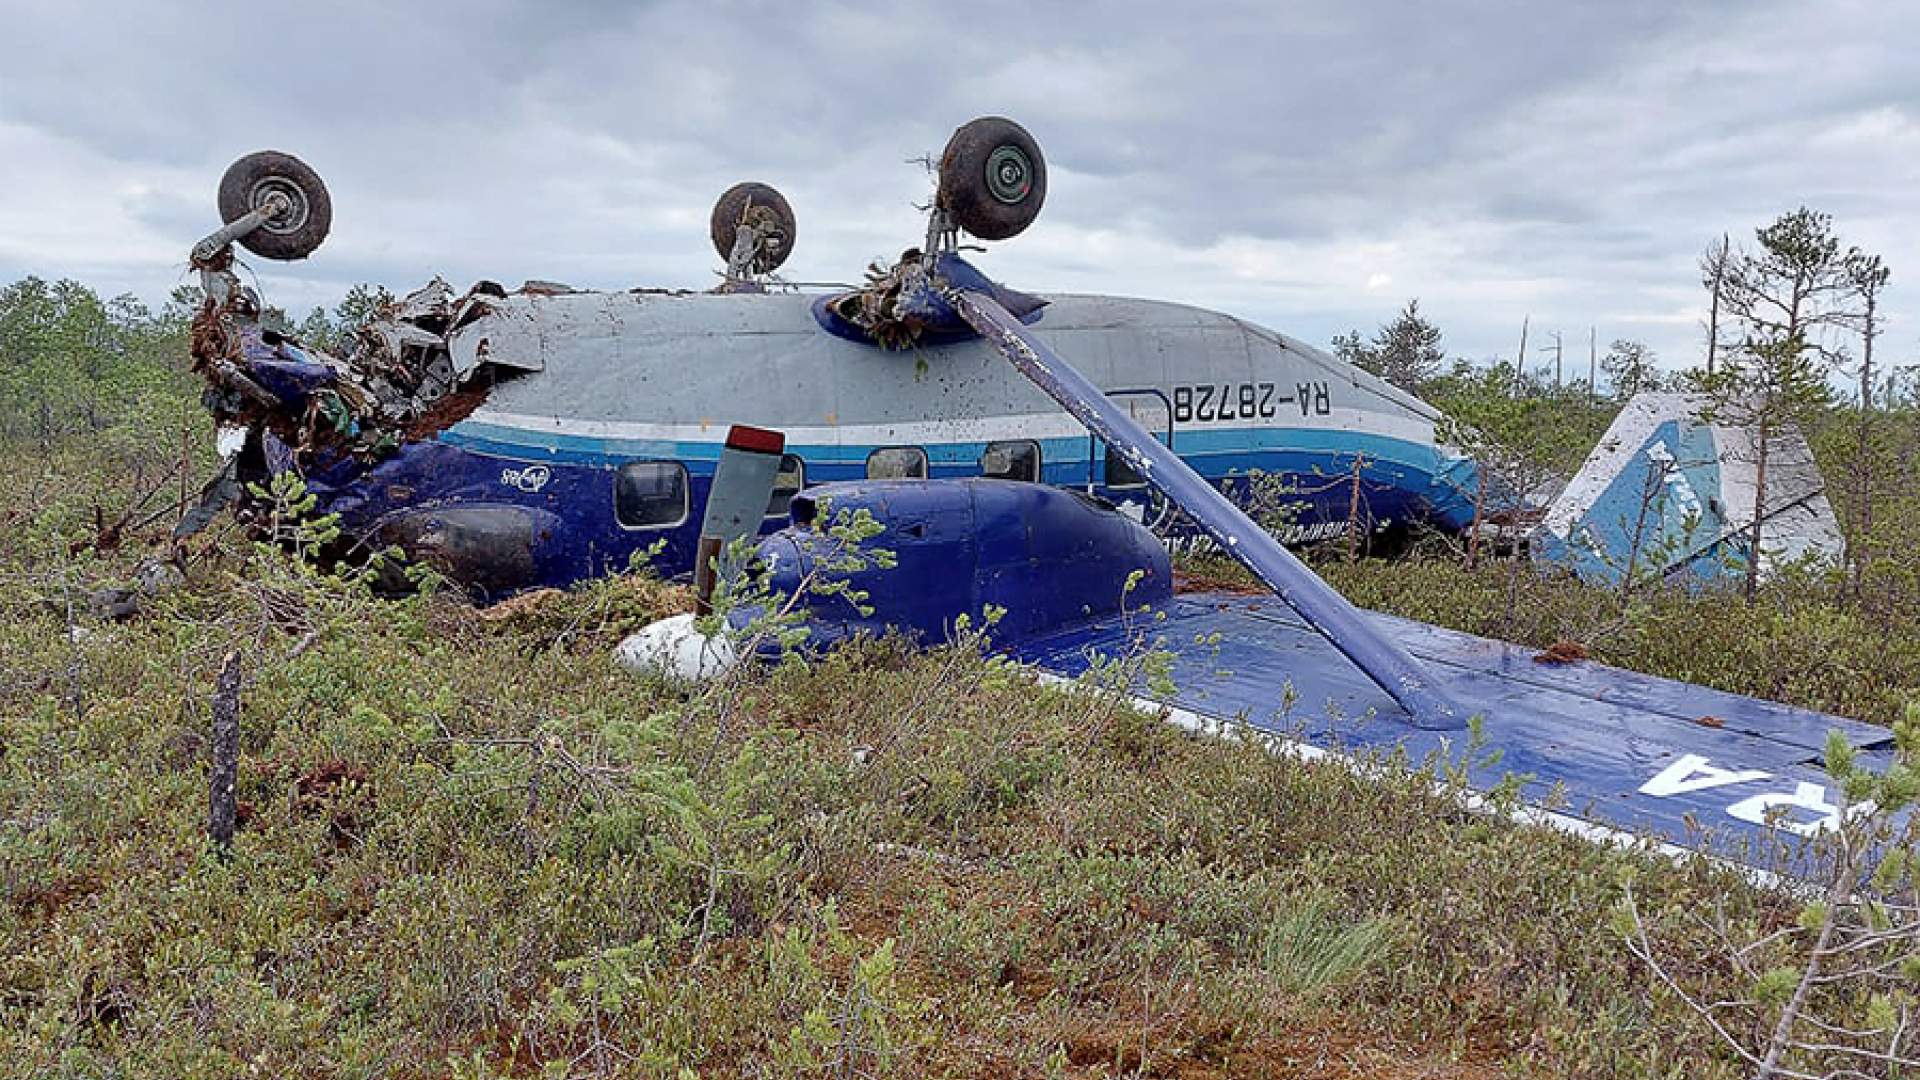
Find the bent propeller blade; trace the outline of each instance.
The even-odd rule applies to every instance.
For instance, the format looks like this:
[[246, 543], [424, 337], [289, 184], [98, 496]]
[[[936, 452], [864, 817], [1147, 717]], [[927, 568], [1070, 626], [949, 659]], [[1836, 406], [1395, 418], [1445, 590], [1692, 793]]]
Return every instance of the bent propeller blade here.
[[732, 425], [715, 469], [699, 536], [695, 572], [696, 607], [700, 614], [709, 614], [718, 564], [728, 546], [738, 539], [757, 534], [766, 515], [784, 451], [783, 433], [744, 425]]
[[1248, 569], [1408, 712], [1416, 726], [1428, 729], [1463, 728], [1468, 715], [1404, 647], [1379, 632], [1352, 604], [1330, 587], [1173, 452], [1157, 440], [1066, 361], [1034, 337], [992, 297], [974, 289], [949, 287], [946, 299], [962, 317], [1024, 375], [1100, 438], [1124, 455], [1144, 480], [1198, 523], [1217, 544]]

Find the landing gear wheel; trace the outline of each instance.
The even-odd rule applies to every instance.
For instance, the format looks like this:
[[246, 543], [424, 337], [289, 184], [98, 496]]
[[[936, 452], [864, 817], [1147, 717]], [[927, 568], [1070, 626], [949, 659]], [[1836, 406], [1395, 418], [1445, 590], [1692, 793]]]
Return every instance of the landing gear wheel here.
[[764, 183], [744, 182], [735, 185], [722, 194], [713, 209], [710, 221], [710, 234], [716, 250], [723, 259], [731, 260], [738, 231], [743, 224], [752, 225], [758, 233], [759, 241], [746, 269], [755, 274], [769, 273], [782, 264], [792, 251], [797, 232], [797, 221], [789, 204], [777, 190]]
[[954, 132], [940, 160], [938, 202], [958, 227], [979, 239], [994, 241], [1008, 239], [1026, 229], [1039, 214], [1046, 195], [1046, 166], [1036, 140], [1021, 125], [999, 116], [975, 119]]
[[329, 194], [317, 173], [298, 158], [275, 150], [249, 154], [234, 162], [222, 177], [217, 198], [223, 223], [232, 222], [265, 205], [270, 195], [279, 194], [287, 200], [287, 209], [237, 240], [241, 245], [260, 257], [285, 261], [304, 259], [320, 246], [331, 228], [331, 204]]

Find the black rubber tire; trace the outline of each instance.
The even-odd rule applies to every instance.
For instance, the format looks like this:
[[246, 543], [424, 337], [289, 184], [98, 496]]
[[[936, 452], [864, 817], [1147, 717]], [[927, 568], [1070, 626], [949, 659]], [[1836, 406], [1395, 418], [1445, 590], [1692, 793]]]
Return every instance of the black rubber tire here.
[[958, 227], [980, 240], [1001, 241], [1021, 233], [1037, 218], [1046, 196], [1046, 166], [1037, 142], [1021, 125], [1002, 117], [984, 117], [973, 120], [957, 129], [947, 144], [940, 161], [938, 202]]
[[271, 219], [237, 241], [251, 252], [264, 258], [286, 261], [306, 258], [327, 238], [331, 223], [331, 203], [327, 189], [316, 172], [298, 158], [276, 151], [261, 151], [241, 157], [226, 170], [219, 185], [218, 206], [223, 222], [228, 224], [252, 212], [269, 191], [280, 191], [292, 200], [293, 208], [280, 218]]
[[730, 188], [720, 196], [713, 209], [710, 221], [710, 234], [716, 250], [723, 260], [730, 259], [738, 227], [749, 212], [761, 217], [761, 225], [773, 224], [778, 241], [774, 246], [763, 245], [749, 268], [752, 273], [768, 273], [780, 266], [792, 252], [797, 235], [797, 220], [789, 204], [777, 190], [767, 184], [756, 182], [742, 182]]

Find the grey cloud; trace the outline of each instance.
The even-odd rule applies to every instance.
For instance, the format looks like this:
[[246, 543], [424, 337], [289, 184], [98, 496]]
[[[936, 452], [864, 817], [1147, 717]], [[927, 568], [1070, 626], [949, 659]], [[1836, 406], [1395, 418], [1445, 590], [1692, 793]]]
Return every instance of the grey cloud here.
[[1580, 336], [1596, 321], [1647, 336], [1672, 363], [1691, 361], [1698, 334], [1685, 322], [1695, 254], [1724, 229], [1740, 234], [1803, 201], [1834, 211], [1849, 238], [1883, 250], [1900, 276], [1916, 253], [1920, 83], [1897, 44], [1914, 39], [1920, 16], [1869, 4], [1483, 3], [1211, 4], [1180, 12], [1167, 5], [650, 3], [542, 4], [481, 0], [456, 6], [353, 3], [235, 10], [211, 5], [109, 2], [58, 9], [7, 3], [13, 49], [0, 92], [0, 185], [35, 202], [0, 210], [0, 275], [83, 273], [103, 288], [164, 296], [193, 237], [212, 225], [212, 184], [232, 156], [271, 144], [312, 160], [335, 190], [336, 234], [313, 261], [260, 268], [264, 283], [289, 308], [332, 299], [351, 281], [550, 277], [591, 285], [706, 285], [716, 263], [703, 234], [710, 197], [743, 176], [777, 183], [802, 214], [795, 276], [842, 281], [916, 240], [929, 178], [905, 159], [937, 151], [955, 124], [982, 112], [1015, 116], [1041, 138], [1055, 175], [1042, 223], [985, 259], [1020, 285], [1167, 296], [1226, 308], [1310, 339], [1377, 322], [1415, 294], [1466, 356], [1509, 351], [1521, 317]]

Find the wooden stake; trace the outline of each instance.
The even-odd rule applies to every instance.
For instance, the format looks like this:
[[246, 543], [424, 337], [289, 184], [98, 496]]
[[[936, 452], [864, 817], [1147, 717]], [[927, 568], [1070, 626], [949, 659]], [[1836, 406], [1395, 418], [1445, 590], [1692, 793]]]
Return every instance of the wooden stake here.
[[236, 822], [236, 788], [239, 745], [239, 721], [241, 678], [241, 657], [237, 649], [228, 653], [217, 678], [211, 704], [212, 722], [209, 835], [222, 858], [228, 857]]

